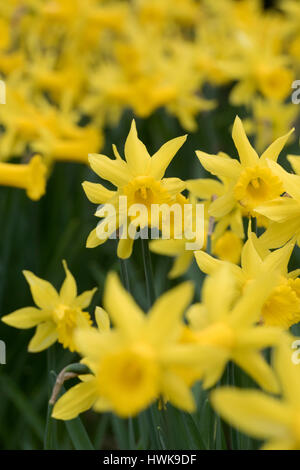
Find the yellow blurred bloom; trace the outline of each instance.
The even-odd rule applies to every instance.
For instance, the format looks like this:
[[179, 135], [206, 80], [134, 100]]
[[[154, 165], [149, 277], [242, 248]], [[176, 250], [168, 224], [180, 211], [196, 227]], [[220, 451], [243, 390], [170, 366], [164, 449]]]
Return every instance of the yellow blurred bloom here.
[[[111, 410], [122, 417], [135, 415], [147, 407], [161, 395], [166, 396], [173, 405], [190, 412], [195, 408], [193, 395], [181, 376], [176, 373], [176, 365], [184, 365], [188, 368], [194, 361], [195, 353], [193, 345], [183, 345], [178, 343], [183, 313], [193, 297], [193, 286], [189, 282], [182, 284], [161, 296], [146, 315], [141, 311], [128, 292], [123, 289], [115, 273], [108, 275], [104, 296], [105, 311], [99, 309], [96, 316], [100, 331], [93, 329], [79, 330], [76, 334], [76, 345], [94, 374], [89, 380], [77, 385], [64, 394], [56, 404], [53, 411], [53, 417], [57, 419], [71, 419], [92, 406], [97, 411], [106, 411]], [[106, 310], [115, 327], [110, 330]]]
[[28, 197], [33, 200], [39, 200], [45, 193], [46, 184], [47, 168], [40, 155], [36, 155], [31, 158], [30, 163], [24, 164], [0, 163], [0, 185], [25, 189]]
[[224, 265], [205, 280], [202, 292], [202, 303], [193, 305], [187, 312], [191, 333], [189, 341], [203, 347], [203, 352], [207, 347], [206, 356], [206, 362], [202, 370], [203, 384], [205, 388], [214, 386], [222, 376], [228, 362], [232, 361], [245, 371], [264, 389], [273, 393], [278, 391], [278, 385], [274, 373], [263, 357], [260, 350], [277, 344], [281, 335], [281, 330], [275, 327], [257, 326], [263, 305], [276, 284], [276, 275], [270, 271], [267, 280], [265, 274], [261, 275], [254, 281], [246, 286], [241, 296], [239, 291], [235, 276], [229, 266]]
[[78, 296], [76, 282], [69, 270], [65, 261], [63, 263], [66, 276], [59, 293], [56, 290], [49, 282], [38, 277], [30, 271], [22, 271], [30, 287], [31, 293], [37, 307], [28, 307], [22, 308], [8, 315], [4, 316], [1, 320], [5, 323], [15, 328], [26, 329], [37, 326], [35, 334], [31, 340], [28, 347], [29, 352], [39, 352], [49, 347], [58, 340], [65, 348], [69, 348], [71, 351], [75, 351], [74, 336], [74, 330], [79, 327], [85, 328], [91, 326], [91, 320], [89, 314], [82, 309], [88, 307], [97, 288], [84, 292]]
[[242, 432], [247, 434], [255, 438], [266, 441], [262, 448], [265, 450], [300, 450], [300, 410], [299, 405], [300, 381], [299, 364], [292, 362], [292, 350], [290, 346], [291, 339], [282, 341], [275, 354], [274, 367], [280, 380], [282, 396], [281, 400], [256, 390], [242, 390], [232, 387], [226, 387], [216, 390], [211, 393], [211, 402], [216, 411], [227, 421]]

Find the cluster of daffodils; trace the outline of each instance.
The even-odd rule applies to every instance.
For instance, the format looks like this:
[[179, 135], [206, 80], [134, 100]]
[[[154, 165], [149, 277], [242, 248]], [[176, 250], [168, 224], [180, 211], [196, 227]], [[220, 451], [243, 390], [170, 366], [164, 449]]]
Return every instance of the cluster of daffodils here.
[[[150, 249], [157, 254], [176, 257], [169, 277], [175, 278], [185, 273], [194, 257], [201, 272], [206, 274], [200, 301], [195, 301], [193, 282], [187, 281], [162, 294], [146, 313], [142, 310], [114, 272], [108, 274], [104, 288], [103, 307], [98, 306], [93, 317], [87, 311], [96, 289], [78, 295], [75, 279], [63, 261], [66, 277], [59, 292], [48, 282], [27, 271], [23, 273], [29, 285], [36, 307], [25, 307], [3, 317], [2, 322], [17, 328], [37, 328], [29, 346], [29, 352], [42, 351], [58, 341], [62, 346], [78, 353], [87, 372], [78, 376], [79, 381], [58, 399], [53, 410], [53, 418], [68, 420], [91, 408], [99, 412], [112, 412], [121, 417], [132, 417], [151, 406], [163, 403], [167, 412], [169, 403], [188, 413], [195, 412], [197, 399], [193, 384], [200, 383], [203, 389], [214, 389], [210, 394], [212, 407], [232, 425], [254, 437], [266, 440], [265, 449], [300, 449], [300, 361], [294, 361], [293, 338], [290, 327], [300, 322], [300, 286], [299, 269], [290, 272], [288, 265], [294, 249], [300, 240], [300, 157], [292, 156], [288, 158], [296, 174], [287, 172], [276, 162], [292, 131], [276, 140], [259, 156], [248, 140], [242, 121], [237, 117], [234, 122], [232, 134], [239, 158], [233, 158], [223, 153], [212, 155], [197, 151], [198, 160], [213, 177], [186, 181], [176, 178], [164, 178], [166, 168], [187, 137], [178, 137], [166, 143], [151, 157], [139, 137], [133, 120], [125, 145], [125, 159], [114, 149], [114, 158], [95, 154], [90, 156], [90, 166], [100, 177], [113, 185], [115, 190], [108, 189], [100, 183], [83, 182], [83, 187], [90, 201], [101, 205], [97, 214], [102, 220], [88, 237], [87, 246], [92, 248], [107, 241], [112, 233], [103, 229], [110, 226], [105, 210], [108, 204], [116, 208], [118, 235], [132, 220], [137, 228], [162, 230], [162, 220], [153, 220], [150, 209], [153, 204], [161, 203], [167, 206], [177, 202], [181, 205], [203, 203], [205, 240], [200, 250], [188, 251], [184, 239], [176, 239], [177, 227], [175, 219], [171, 221], [169, 239], [151, 240]], [[245, 372], [257, 385], [256, 389], [245, 390], [241, 387], [215, 387], [223, 379], [229, 363]], [[120, 258], [130, 258], [135, 238], [120, 236], [117, 253]], [[129, 211], [135, 202], [142, 203], [147, 211], [143, 218], [135, 218]], [[119, 199], [126, 196], [128, 200], [127, 211], [119, 211]], [[268, 349], [272, 350], [273, 361], [268, 360]], [[192, 211], [192, 217], [197, 217], [196, 211]]]
[[[6, 91], [6, 105], [0, 105], [0, 160], [5, 161], [15, 157], [27, 162], [33, 154], [41, 155], [44, 170], [35, 173], [35, 180], [41, 191], [26, 191], [29, 197], [36, 200], [44, 194], [46, 181], [54, 161], [73, 161], [88, 164], [87, 155], [101, 150], [104, 143], [104, 128], [117, 125], [125, 110], [131, 110], [137, 117], [146, 118], [161, 108], [178, 120], [183, 128], [190, 132], [197, 131], [199, 114], [217, 108], [219, 91], [224, 91], [231, 105], [246, 107], [248, 114], [245, 124], [248, 132], [256, 136], [256, 148], [260, 151], [281, 135], [285, 134], [297, 117], [297, 108], [291, 102], [292, 85], [300, 69], [300, 30], [299, 26], [300, 6], [297, 0], [279, 0], [277, 9], [265, 11], [261, 0], [89, 0], [14, 0], [0, 5], [0, 79], [4, 80]], [[28, 187], [15, 173], [13, 178], [6, 177], [6, 168], [0, 167], [0, 184]]]

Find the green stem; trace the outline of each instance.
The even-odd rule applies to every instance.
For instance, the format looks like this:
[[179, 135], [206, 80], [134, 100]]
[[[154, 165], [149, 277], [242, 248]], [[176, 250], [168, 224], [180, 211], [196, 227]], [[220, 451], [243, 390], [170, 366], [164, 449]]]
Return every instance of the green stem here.
[[142, 253], [144, 270], [145, 276], [147, 293], [148, 303], [148, 307], [150, 308], [154, 303], [156, 299], [155, 289], [154, 284], [153, 273], [152, 268], [151, 257], [149, 249], [148, 239], [141, 239], [142, 245]]
[[[53, 450], [57, 449], [57, 425], [56, 421], [51, 418], [53, 406], [48, 401], [48, 403], [45, 432], [44, 437], [44, 450]], [[55, 374], [54, 370], [55, 366], [55, 345], [51, 346], [53, 347], [48, 348], [47, 353], [47, 368], [48, 374], [47, 372], [48, 384], [48, 399], [50, 399], [52, 392], [53, 387], [55, 383]]]
[[130, 280], [128, 270], [128, 264], [127, 260], [121, 259], [120, 260], [120, 271], [122, 282], [127, 291], [130, 292]]

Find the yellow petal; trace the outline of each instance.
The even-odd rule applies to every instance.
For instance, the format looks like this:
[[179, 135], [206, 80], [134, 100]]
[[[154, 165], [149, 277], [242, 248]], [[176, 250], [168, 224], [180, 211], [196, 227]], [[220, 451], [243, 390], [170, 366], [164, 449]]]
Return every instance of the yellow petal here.
[[107, 241], [107, 239], [102, 239], [98, 238], [97, 233], [97, 229], [93, 229], [90, 233], [87, 239], [86, 243], [86, 247], [89, 248], [94, 248], [100, 245], [101, 245]]
[[134, 242], [134, 239], [132, 239], [128, 237], [129, 238], [124, 239], [120, 239], [118, 243], [117, 254], [118, 257], [122, 259], [127, 259], [131, 256]]
[[178, 408], [190, 413], [194, 412], [196, 407], [193, 395], [191, 391], [181, 378], [171, 372], [167, 371], [163, 374], [162, 381], [162, 386], [163, 394], [172, 404]]
[[108, 315], [103, 308], [97, 306], [95, 310], [95, 315], [96, 321], [98, 328], [101, 332], [104, 331], [109, 331], [110, 329], [110, 320]]
[[259, 164], [259, 158], [256, 152], [251, 145], [246, 135], [241, 119], [237, 115], [233, 126], [232, 137], [239, 154], [240, 160], [243, 167], [254, 166]]
[[193, 282], [186, 282], [168, 291], [158, 298], [151, 309], [148, 315], [148, 329], [147, 327], [148, 336], [153, 341], [159, 344], [162, 342], [167, 342], [169, 338], [173, 335], [174, 329], [177, 329], [179, 322], [183, 316], [184, 311], [192, 301], [194, 290]]
[[69, 270], [67, 264], [65, 260], [63, 260], [63, 266], [65, 271], [66, 277], [63, 283], [60, 291], [60, 295], [61, 301], [63, 304], [70, 305], [74, 300], [77, 295], [77, 287], [76, 282], [73, 276]]
[[95, 293], [95, 292], [99, 289], [95, 288], [88, 291], [86, 291], [81, 294], [75, 299], [74, 304], [75, 305], [79, 307], [80, 309], [84, 309], [88, 307], [90, 304]]
[[299, 236], [300, 232], [300, 218], [290, 219], [289, 223], [278, 223], [274, 222], [270, 224], [266, 231], [262, 234], [260, 238], [259, 238], [262, 245], [269, 248], [278, 248], [286, 243], [295, 236]]
[[268, 202], [265, 204], [256, 208], [255, 211], [263, 215], [273, 221], [281, 223], [283, 222], [287, 222], [296, 217], [300, 217], [300, 205], [298, 201], [294, 199], [287, 197], [280, 197]]
[[168, 278], [172, 279], [176, 278], [184, 274], [189, 268], [193, 260], [193, 252], [191, 251], [186, 251], [178, 256], [175, 260], [173, 265], [172, 268], [168, 274]]
[[296, 342], [296, 348], [292, 348], [294, 339], [295, 338], [289, 337], [282, 339], [280, 346], [275, 350], [274, 357], [274, 364], [275, 368], [280, 380], [284, 397], [296, 408], [299, 406], [300, 382], [300, 367], [298, 363], [294, 363], [293, 358], [294, 351], [298, 357], [297, 348], [299, 348], [298, 342]]
[[97, 204], [103, 204], [107, 202], [113, 197], [115, 196], [116, 192], [114, 191], [109, 190], [103, 186], [103, 185], [86, 181], [82, 183], [82, 186], [84, 190], [86, 195], [91, 202]]
[[113, 344], [113, 336], [108, 332], [104, 332], [100, 333], [97, 329], [93, 328], [80, 328], [74, 331], [74, 339], [77, 349], [81, 354], [83, 356], [94, 363], [98, 363], [103, 353], [103, 351], [110, 347], [110, 344]]
[[146, 175], [148, 174], [149, 170], [150, 157], [147, 150], [145, 146], [139, 139], [137, 133], [136, 127], [135, 120], [132, 120], [131, 128], [125, 143], [125, 157], [128, 164], [129, 171], [133, 176]]
[[287, 158], [291, 165], [295, 173], [300, 176], [300, 156], [290, 155], [288, 155]]
[[55, 323], [51, 321], [46, 322], [41, 324], [37, 326], [35, 334], [31, 340], [28, 347], [28, 351], [33, 353], [34, 352], [39, 352], [46, 349], [56, 342], [58, 336], [57, 335], [56, 327]]
[[255, 236], [251, 231], [248, 231], [248, 237], [249, 237], [242, 250], [241, 259], [241, 265], [247, 279], [251, 279], [255, 278], [257, 274], [260, 270], [262, 264], [262, 260], [254, 245], [253, 240]]
[[212, 392], [210, 398], [213, 406], [220, 415], [232, 425], [241, 431], [254, 437], [260, 439], [269, 439], [267, 438], [280, 439], [285, 438], [289, 432], [288, 426], [289, 422], [289, 409], [279, 401], [260, 392], [255, 390], [251, 391], [227, 387], [223, 387]]
[[162, 179], [168, 166], [178, 151], [182, 146], [187, 139], [187, 135], [175, 138], [167, 142], [151, 157], [150, 166], [150, 175], [157, 179], [157, 180]]
[[65, 393], [61, 397], [54, 406], [52, 414], [52, 418], [63, 420], [70, 420], [77, 417], [81, 413], [91, 408], [94, 404], [97, 399], [96, 379], [93, 379], [86, 382], [80, 383], [75, 386], [71, 388]]
[[111, 182], [115, 187], [121, 187], [127, 184], [131, 178], [127, 165], [125, 161], [116, 160], [112, 160], [105, 155], [95, 154], [89, 154], [89, 161], [90, 165], [94, 172], [104, 179]]
[[116, 273], [110, 272], [107, 277], [104, 294], [104, 306], [108, 313], [114, 325], [121, 329], [123, 334], [130, 339], [138, 337], [140, 329], [144, 323], [144, 315], [142, 311], [135, 302], [134, 300], [121, 284]]
[[270, 168], [274, 174], [278, 176], [282, 181], [286, 192], [295, 199], [300, 201], [300, 176], [288, 173], [277, 163], [267, 159], [267, 163]]
[[31, 328], [37, 325], [42, 322], [46, 321], [51, 316], [49, 311], [42, 310], [32, 307], [22, 308], [17, 310], [10, 314], [2, 317], [1, 320], [8, 325], [17, 328], [24, 329]]
[[23, 273], [30, 287], [31, 292], [33, 299], [37, 306], [42, 309], [46, 309], [50, 310], [54, 308], [59, 301], [59, 297], [57, 292], [53, 286], [49, 282], [42, 279], [38, 277], [30, 271], [25, 270]]
[[255, 351], [247, 350], [242, 350], [239, 352], [234, 352], [233, 359], [237, 364], [240, 367], [255, 381], [266, 391], [275, 394], [279, 392], [279, 385], [275, 375], [273, 371], [262, 356], [261, 354]]
[[201, 151], [196, 151], [196, 154], [200, 162], [205, 169], [214, 175], [220, 178], [227, 178], [236, 180], [239, 176], [241, 169], [240, 163], [236, 160], [227, 158], [223, 158], [220, 156], [208, 154]]
[[224, 193], [224, 187], [222, 183], [216, 180], [205, 178], [201, 179], [190, 180], [186, 181], [186, 188], [194, 195], [200, 199], [211, 199], [213, 195], [220, 196]]
[[209, 207], [209, 213], [210, 215], [218, 218], [221, 217], [225, 216], [231, 212], [236, 204], [236, 201], [234, 197], [234, 193], [233, 190], [229, 189], [223, 196], [219, 197], [212, 202]]
[[283, 136], [275, 140], [266, 150], [261, 156], [260, 160], [265, 162], [268, 159], [276, 162], [278, 158], [280, 153], [285, 145], [289, 137], [294, 131], [294, 129], [293, 129]]
[[185, 242], [182, 240], [177, 240], [169, 239], [171, 240], [164, 239], [160, 239], [158, 240], [154, 240], [150, 241], [149, 247], [152, 252], [157, 254], [169, 256], [176, 256], [180, 254], [184, 251], [184, 246]]

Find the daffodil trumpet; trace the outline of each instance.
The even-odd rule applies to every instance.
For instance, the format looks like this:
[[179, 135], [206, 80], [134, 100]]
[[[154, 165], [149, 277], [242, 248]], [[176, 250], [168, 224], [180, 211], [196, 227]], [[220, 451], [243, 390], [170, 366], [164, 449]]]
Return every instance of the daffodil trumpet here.
[[31, 158], [30, 162], [26, 164], [0, 163], [0, 185], [25, 189], [28, 197], [33, 200], [39, 200], [45, 193], [46, 184], [47, 168], [40, 155], [36, 155]]

